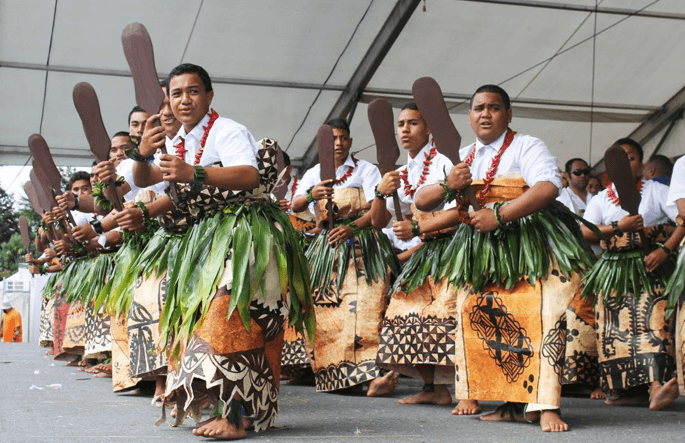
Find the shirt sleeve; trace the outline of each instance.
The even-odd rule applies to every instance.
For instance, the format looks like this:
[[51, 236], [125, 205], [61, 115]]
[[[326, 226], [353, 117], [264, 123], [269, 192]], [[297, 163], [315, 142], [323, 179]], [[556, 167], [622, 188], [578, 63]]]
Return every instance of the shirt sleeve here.
[[685, 157], [682, 157], [676, 161], [673, 169], [671, 181], [667, 199], [667, 205], [675, 205], [678, 199], [685, 198]]
[[295, 193], [295, 197], [302, 195], [306, 195], [308, 189], [317, 184], [320, 180], [318, 176], [318, 168], [314, 167], [305, 172], [302, 178], [299, 182]]
[[520, 153], [520, 162], [521, 172], [526, 183], [531, 187], [540, 182], [547, 181], [555, 185], [557, 189], [561, 189], [561, 177], [559, 173], [556, 158], [552, 156], [547, 146], [540, 140], [534, 137], [526, 136], [522, 136], [524, 145]]
[[234, 122], [222, 123], [214, 141], [214, 146], [217, 152], [221, 162], [224, 167], [240, 166], [251, 166], [258, 170], [257, 158], [258, 152], [257, 144], [251, 133], [243, 126]]
[[601, 225], [603, 220], [602, 217], [602, 210], [601, 203], [604, 199], [604, 195], [606, 194], [606, 190], [604, 190], [590, 200], [590, 201], [587, 205], [583, 218], [592, 223], [596, 225]]
[[367, 202], [373, 200], [375, 197], [375, 188], [380, 182], [382, 178], [380, 172], [377, 167], [369, 163], [370, 164], [365, 164], [365, 167], [363, 179], [363, 188], [365, 196]]

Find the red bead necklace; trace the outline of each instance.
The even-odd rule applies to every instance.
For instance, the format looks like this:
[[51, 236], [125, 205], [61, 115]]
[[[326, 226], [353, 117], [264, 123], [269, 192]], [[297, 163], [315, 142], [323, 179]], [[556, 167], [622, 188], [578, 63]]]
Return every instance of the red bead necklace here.
[[[200, 146], [195, 156], [194, 165], [199, 165], [200, 160], [204, 151], [205, 146], [209, 133], [215, 122], [219, 117], [215, 110], [211, 109], [210, 113], [208, 114], [210, 118], [206, 126], [203, 126], [204, 132], [203, 136], [200, 141]], [[185, 160], [185, 154], [187, 151], [184, 145], [185, 141], [182, 137], [181, 140], [178, 144], [174, 146], [176, 150], [176, 156], [182, 160]]]
[[[612, 203], [616, 206], [619, 206], [620, 202], [619, 198], [615, 192], [614, 188], [613, 183], [610, 183], [607, 187], [607, 196]], [[641, 194], [643, 187], [644, 181], [640, 180], [637, 184], [637, 189]]]
[[[502, 146], [493, 158], [490, 166], [486, 173], [484, 180], [484, 186], [478, 195], [478, 199], [482, 207], [486, 195], [489, 190], [489, 187], [496, 173], [502, 156], [506, 149], [510, 146], [513, 141], [516, 131], [508, 129]], [[470, 167], [475, 156], [475, 145], [474, 148], [470, 153], [465, 162]]]
[[298, 181], [298, 177], [296, 174], [293, 179], [293, 182], [291, 188], [291, 197], [287, 207], [289, 207], [292, 205], [293, 199], [294, 198], [297, 187]]
[[405, 195], [409, 196], [413, 198], [416, 191], [421, 185], [425, 183], [427, 176], [429, 172], [429, 167], [437, 153], [437, 149], [433, 147], [426, 153], [424, 153], [425, 159], [423, 163], [424, 167], [421, 175], [415, 187], [411, 186], [408, 180], [408, 166], [400, 172], [400, 177], [403, 182]]
[[343, 183], [347, 181], [347, 180], [352, 174], [357, 165], [358, 161], [359, 160], [353, 156], [355, 155], [352, 155], [352, 159], [354, 163], [354, 166], [350, 168], [339, 178], [334, 180], [333, 185], [338, 185]]

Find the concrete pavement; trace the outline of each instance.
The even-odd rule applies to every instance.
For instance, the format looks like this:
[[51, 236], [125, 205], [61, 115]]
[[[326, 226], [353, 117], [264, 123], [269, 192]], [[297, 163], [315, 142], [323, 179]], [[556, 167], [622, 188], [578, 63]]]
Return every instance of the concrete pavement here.
[[[421, 383], [400, 378], [400, 385], [390, 398], [317, 394], [313, 387], [282, 385], [279, 414], [275, 429], [258, 434], [248, 433], [247, 441], [291, 442], [295, 441], [332, 442], [440, 442], [473, 441], [481, 442], [538, 441], [572, 442], [595, 441], [685, 441], [685, 399], [679, 399], [665, 411], [652, 412], [643, 407], [609, 407], [598, 401], [576, 398], [563, 398], [562, 403], [563, 416], [569, 423], [573, 431], [563, 434], [543, 434], [537, 425], [481, 422], [475, 417], [454, 417], [450, 415], [451, 407], [425, 406], [399, 406], [396, 400], [419, 391]], [[172, 442], [205, 441], [192, 435], [192, 419], [180, 428], [152, 426], [159, 415], [159, 410], [150, 405], [151, 398], [111, 393], [111, 379], [98, 379], [45, 355], [43, 349], [31, 344], [0, 344], [0, 443], [47, 442]], [[482, 408], [488, 412], [496, 407], [497, 403], [485, 403]]]

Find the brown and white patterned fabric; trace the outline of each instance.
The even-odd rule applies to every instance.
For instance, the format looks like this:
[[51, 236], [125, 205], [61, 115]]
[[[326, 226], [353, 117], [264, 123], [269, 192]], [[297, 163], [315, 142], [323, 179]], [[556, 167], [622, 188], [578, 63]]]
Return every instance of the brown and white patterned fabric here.
[[676, 374], [674, 375], [678, 378], [679, 391], [681, 396], [685, 395], [685, 313], [682, 298], [678, 305], [677, 314], [672, 314], [675, 318], [674, 324], [675, 344]]
[[307, 374], [307, 372], [311, 372], [311, 368], [310, 357], [306, 337], [296, 331], [295, 327], [289, 327], [285, 330], [283, 342], [283, 348], [281, 362], [281, 373], [283, 378], [294, 379]]
[[566, 347], [562, 379], [562, 384], [581, 384], [592, 388], [599, 387], [599, 373], [598, 354], [596, 341], [594, 300], [584, 299], [579, 292], [574, 297], [565, 314], [566, 330], [565, 336]]
[[127, 320], [126, 316], [121, 317], [113, 316], [111, 320], [112, 348], [112, 384], [114, 392], [119, 392], [127, 390], [134, 387], [140, 380], [131, 375], [127, 324]]
[[86, 324], [85, 320], [86, 314], [86, 309], [80, 301], [77, 300], [71, 303], [67, 316], [67, 319], [64, 332], [63, 345], [62, 344], [64, 351], [76, 355], [83, 355], [84, 353], [86, 341]]
[[165, 374], [167, 369], [168, 359], [167, 353], [163, 350], [164, 346], [160, 341], [159, 320], [166, 300], [168, 280], [164, 271], [161, 275], [157, 276], [153, 273], [148, 279], [143, 275], [138, 278], [133, 294], [133, 298], [129, 312], [127, 325], [129, 338], [130, 363], [132, 376], [140, 378], [148, 378]]
[[53, 339], [53, 355], [56, 360], [72, 360], [77, 356], [66, 351], [63, 348], [63, 343], [70, 304], [66, 302], [66, 294], [61, 291], [62, 283], [60, 282], [57, 286], [55, 292], [54, 302]]
[[39, 339], [41, 347], [51, 348], [53, 345], [53, 333], [54, 311], [54, 298], [43, 297], [42, 301], [40, 323]]
[[99, 359], [107, 358], [110, 354], [112, 349], [112, 340], [110, 322], [110, 317], [105, 311], [104, 306], [101, 306], [99, 312], [95, 312], [92, 303], [86, 311], [86, 344], [84, 354], [84, 358]]

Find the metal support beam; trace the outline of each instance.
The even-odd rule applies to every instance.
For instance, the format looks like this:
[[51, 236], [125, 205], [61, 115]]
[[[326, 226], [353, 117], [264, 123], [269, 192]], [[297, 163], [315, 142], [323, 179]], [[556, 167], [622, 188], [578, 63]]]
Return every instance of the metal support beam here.
[[668, 138], [677, 122], [683, 118], [683, 110], [681, 110], [671, 121], [667, 129], [664, 133], [659, 142], [655, 148], [650, 154], [650, 156], [657, 154], [661, 148]]
[[[398, 0], [355, 71], [343, 92], [323, 122], [335, 117], [346, 117], [351, 111], [359, 99], [363, 90], [367, 85], [394, 43], [416, 8], [420, 4], [420, 0]], [[318, 153], [316, 147], [316, 139], [314, 138], [304, 153], [300, 173], [318, 162]]]
[[655, 18], [681, 20], [685, 20], [685, 14], [672, 13], [629, 9], [621, 8], [601, 7], [587, 6], [583, 5], [532, 0], [461, 0], [470, 2], [499, 4], [517, 6], [521, 6], [583, 12], [629, 16], [633, 16]]
[[[39, 64], [4, 61], [0, 61], [0, 68], [11, 68], [18, 69], [35, 70], [47, 72], [56, 72], [80, 74], [110, 76], [111, 77], [132, 77], [131, 72], [124, 70], [103, 69]], [[212, 84], [225, 84], [247, 86], [301, 89], [318, 90], [341, 91], [346, 90], [346, 86], [340, 85], [327, 85], [308, 83], [303, 83], [273, 80], [266, 80], [246, 79], [222, 77], [212, 77]], [[157, 73], [159, 79], [166, 78], [166, 74]]]

